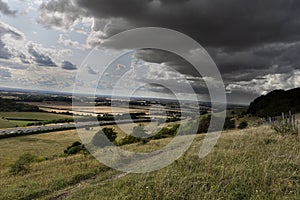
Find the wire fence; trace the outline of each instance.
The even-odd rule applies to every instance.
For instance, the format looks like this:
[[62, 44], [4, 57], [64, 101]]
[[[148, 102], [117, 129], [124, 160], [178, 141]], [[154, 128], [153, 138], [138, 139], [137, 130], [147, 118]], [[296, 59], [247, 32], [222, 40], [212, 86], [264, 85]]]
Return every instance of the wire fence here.
[[292, 128], [299, 136], [300, 138], [299, 125], [299, 121], [297, 119], [295, 114], [292, 114], [292, 113], [290, 110], [287, 114], [283, 112], [281, 116], [276, 116], [270, 117], [263, 119], [262, 120], [262, 125], [286, 125]]

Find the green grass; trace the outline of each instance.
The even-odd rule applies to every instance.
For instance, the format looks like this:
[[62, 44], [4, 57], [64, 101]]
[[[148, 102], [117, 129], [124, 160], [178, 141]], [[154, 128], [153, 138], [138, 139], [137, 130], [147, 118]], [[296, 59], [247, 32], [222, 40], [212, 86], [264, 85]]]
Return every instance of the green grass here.
[[7, 168], [14, 162], [18, 159], [18, 157], [24, 153], [29, 153], [40, 156], [44, 156], [48, 157], [55, 156], [61, 154], [66, 147], [76, 141], [80, 140], [77, 134], [76, 130], [71, 130], [69, 131], [62, 131], [50, 133], [34, 135], [24, 136], [12, 138], [2, 139], [0, 141], [0, 156], [1, 160], [0, 165], [0, 169], [4, 169]]
[[[213, 151], [203, 159], [198, 159], [198, 152], [203, 140], [204, 135], [198, 135], [190, 148], [184, 156], [169, 166], [158, 171], [144, 174], [123, 174], [98, 163], [92, 156], [77, 155], [66, 158], [62, 158], [58, 156], [68, 146], [79, 139], [75, 131], [68, 131], [6, 139], [0, 140], [0, 199], [105, 199], [242, 199], [300, 199], [300, 148], [298, 136], [278, 136], [268, 127], [259, 127], [242, 130], [227, 131], [223, 133]], [[33, 163], [31, 171], [24, 175], [12, 175], [8, 172], [10, 164], [14, 163], [25, 151], [35, 155], [51, 157], [52, 159], [38, 163]], [[145, 152], [158, 149], [167, 144], [171, 138], [152, 141], [146, 144], [133, 144], [122, 147], [132, 151]]]
[[12, 123], [7, 120], [3, 119], [0, 118], [0, 128], [10, 128], [15, 127], [15, 124]]
[[10, 120], [8, 121], [16, 126], [21, 127], [27, 126], [28, 123], [35, 123], [38, 121], [30, 121], [16, 120]]
[[72, 116], [68, 115], [58, 114], [42, 112], [0, 112], [0, 116], [2, 117], [9, 118], [19, 119], [38, 120], [52, 120], [57, 119], [72, 118]]
[[60, 114], [41, 112], [0, 112], [0, 122], [0, 128], [10, 128], [18, 126], [25, 126], [29, 123], [34, 123], [38, 122], [38, 120], [42, 121], [51, 120], [61, 119], [72, 118], [73, 116]]

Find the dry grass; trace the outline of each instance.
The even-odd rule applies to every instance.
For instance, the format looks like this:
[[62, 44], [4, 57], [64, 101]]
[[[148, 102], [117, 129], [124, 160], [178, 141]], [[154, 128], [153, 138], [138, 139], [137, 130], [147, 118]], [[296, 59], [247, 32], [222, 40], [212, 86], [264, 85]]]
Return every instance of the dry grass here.
[[[57, 158], [39, 163], [34, 163], [29, 174], [13, 176], [8, 173], [8, 164], [12, 162], [21, 154], [27, 151], [40, 155], [53, 155], [58, 154], [69, 144], [78, 139], [74, 131], [61, 132], [0, 140], [1, 160], [3, 156], [10, 159], [1, 162], [0, 180], [0, 199], [15, 199], [19, 198], [28, 199], [38, 198], [43, 199], [146, 199], [300, 199], [300, 159], [299, 155], [300, 149], [299, 141], [296, 136], [277, 136], [268, 126], [243, 130], [227, 131], [222, 134], [213, 152], [203, 159], [198, 159], [198, 152], [203, 140], [204, 135], [198, 135], [190, 148], [184, 156], [169, 166], [158, 171], [144, 174], [129, 174], [125, 176], [114, 176], [121, 173], [103, 166], [90, 156], [77, 155], [67, 158]], [[129, 150], [143, 152], [155, 150], [167, 144], [171, 139], [152, 141], [147, 144], [133, 144], [123, 147]]]

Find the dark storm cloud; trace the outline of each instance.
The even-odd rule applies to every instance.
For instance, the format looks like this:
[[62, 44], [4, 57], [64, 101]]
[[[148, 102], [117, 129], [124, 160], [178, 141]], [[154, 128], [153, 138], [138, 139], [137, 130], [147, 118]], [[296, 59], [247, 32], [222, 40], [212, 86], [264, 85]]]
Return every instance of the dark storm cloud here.
[[6, 3], [1, 0], [0, 1], [0, 12], [4, 14], [4, 15], [8, 15], [15, 16], [17, 12], [18, 11], [12, 10], [11, 10], [7, 4], [8, 3]]
[[72, 63], [68, 61], [64, 61], [62, 64], [62, 69], [69, 70], [77, 70], [77, 66]]
[[200, 76], [200, 75], [191, 64], [181, 57], [173, 53], [161, 50], [151, 49], [141, 49], [136, 51], [135, 56], [136, 58], [141, 59], [147, 62], [156, 63], [163, 63], [167, 66], [170, 66], [177, 71], [184, 74], [189, 75], [196, 76]]
[[[122, 18], [132, 27], [155, 26], [164, 27], [174, 29], [182, 32], [192, 37], [205, 47], [209, 49], [209, 52], [219, 68], [222, 74], [237, 71], [256, 71], [262, 68], [267, 74], [269, 69], [271, 69], [272, 65], [279, 65], [278, 72], [282, 72], [287, 67], [291, 65], [294, 69], [299, 67], [298, 51], [299, 45], [293, 45], [293, 47], [281, 47], [285, 43], [293, 43], [300, 40], [300, 1], [288, 0], [256, 0], [252, 1], [230, 0], [163, 0], [159, 1], [149, 0], [92, 0], [88, 1], [82, 0], [75, 0], [76, 4], [90, 15], [100, 19]], [[161, 52], [157, 53], [153, 52], [138, 52], [139, 57], [145, 56], [145, 61], [160, 62], [164, 62], [171, 65], [181, 72], [185, 70], [185, 66], [190, 66], [186, 62], [173, 56], [172, 58]], [[112, 31], [107, 26], [105, 38], [122, 31]], [[186, 73], [191, 75], [190, 67], [186, 67], [188, 69]], [[131, 27], [123, 27], [121, 28], [124, 30]]]
[[[193, 38], [206, 48], [216, 63], [226, 83], [248, 81], [270, 74], [288, 73], [296, 69], [300, 69], [300, 61], [299, 57], [300, 49], [300, 1], [294, 0], [255, 0], [251, 1], [233, 0], [128, 0], [75, 0], [71, 1], [61, 0], [50, 0], [49, 3], [44, 3], [41, 7], [41, 13], [48, 13], [46, 17], [41, 14], [44, 23], [51, 27], [69, 27], [80, 17], [96, 17], [93, 29], [94, 33], [90, 39], [91, 43], [97, 45], [101, 41], [119, 32], [136, 27], [147, 27], [151, 26], [169, 28], [182, 32]], [[149, 62], [163, 63], [187, 75], [198, 76], [188, 63], [179, 57], [162, 51], [144, 50], [136, 52], [137, 57]], [[52, 11], [56, 13], [54, 22], [50, 15]]]
[[294, 41], [299, 39], [300, 24], [298, 22], [300, 18], [300, 2], [292, 0], [255, 0], [251, 1], [231, 0], [205, 0], [175, 1], [167, 0], [163, 1], [145, 0], [88, 0], [75, 0], [78, 6], [87, 10], [90, 15], [100, 18], [124, 18], [136, 27], [147, 26], [156, 26], [170, 28], [180, 31], [192, 37], [205, 46], [219, 46], [231, 48], [238, 48], [247, 47], [263, 43], [290, 41]]
[[28, 45], [28, 53], [32, 56], [33, 56], [34, 61], [39, 65], [43, 66], [52, 67], [57, 67], [56, 63], [50, 58], [51, 57], [40, 52], [39, 53], [37, 49], [35, 49], [34, 45]]
[[41, 10], [42, 16], [54, 12], [64, 14], [64, 18], [58, 18], [59, 15], [52, 16], [52, 19], [48, 18], [44, 23], [55, 26], [64, 26], [69, 25], [82, 16], [93, 16], [99, 19], [104, 19], [121, 18], [127, 21], [135, 27], [150, 26], [156, 26], [174, 29], [189, 35], [205, 46], [210, 46], [234, 48], [245, 48], [258, 44], [276, 42], [291, 42], [299, 39], [300, 24], [298, 22], [300, 18], [300, 2], [293, 0], [255, 0], [251, 1], [231, 0], [160, 0], [89, 0], [76, 0], [72, 1], [66, 0], [53, 0], [41, 5]]

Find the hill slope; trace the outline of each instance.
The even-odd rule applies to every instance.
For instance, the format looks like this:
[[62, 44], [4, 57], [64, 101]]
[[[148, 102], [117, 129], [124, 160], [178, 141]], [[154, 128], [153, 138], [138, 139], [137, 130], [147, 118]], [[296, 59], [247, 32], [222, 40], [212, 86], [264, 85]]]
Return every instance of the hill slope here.
[[[0, 199], [83, 199], [104, 199], [126, 199], [130, 200], [141, 199], [233, 199], [300, 199], [300, 158], [297, 153], [300, 149], [299, 142], [296, 136], [289, 135], [284, 137], [276, 134], [268, 127], [259, 127], [242, 130], [228, 131], [223, 133], [213, 151], [205, 158], [199, 159], [198, 154], [204, 135], [198, 135], [188, 151], [179, 159], [168, 167], [154, 172], [143, 174], [125, 174], [109, 168], [99, 163], [91, 156], [78, 155], [67, 157], [60, 157], [61, 152], [69, 145], [79, 139], [75, 131], [69, 131], [27, 136], [0, 140], [0, 157], [4, 160], [0, 164]], [[9, 174], [9, 166], [17, 160], [25, 151], [40, 156], [47, 156], [49, 160], [33, 163], [29, 172], [25, 174], [13, 175]], [[136, 143], [123, 148], [134, 152], [146, 152], [150, 150], [158, 149], [170, 142], [170, 138], [152, 141], [146, 144]]]
[[285, 91], [283, 90], [276, 90], [271, 92], [266, 95], [263, 95], [254, 100], [250, 105], [248, 111], [248, 113], [262, 117], [281, 115], [282, 112], [288, 113], [290, 110], [294, 113], [299, 113], [300, 111], [300, 88], [296, 88], [294, 89]]

